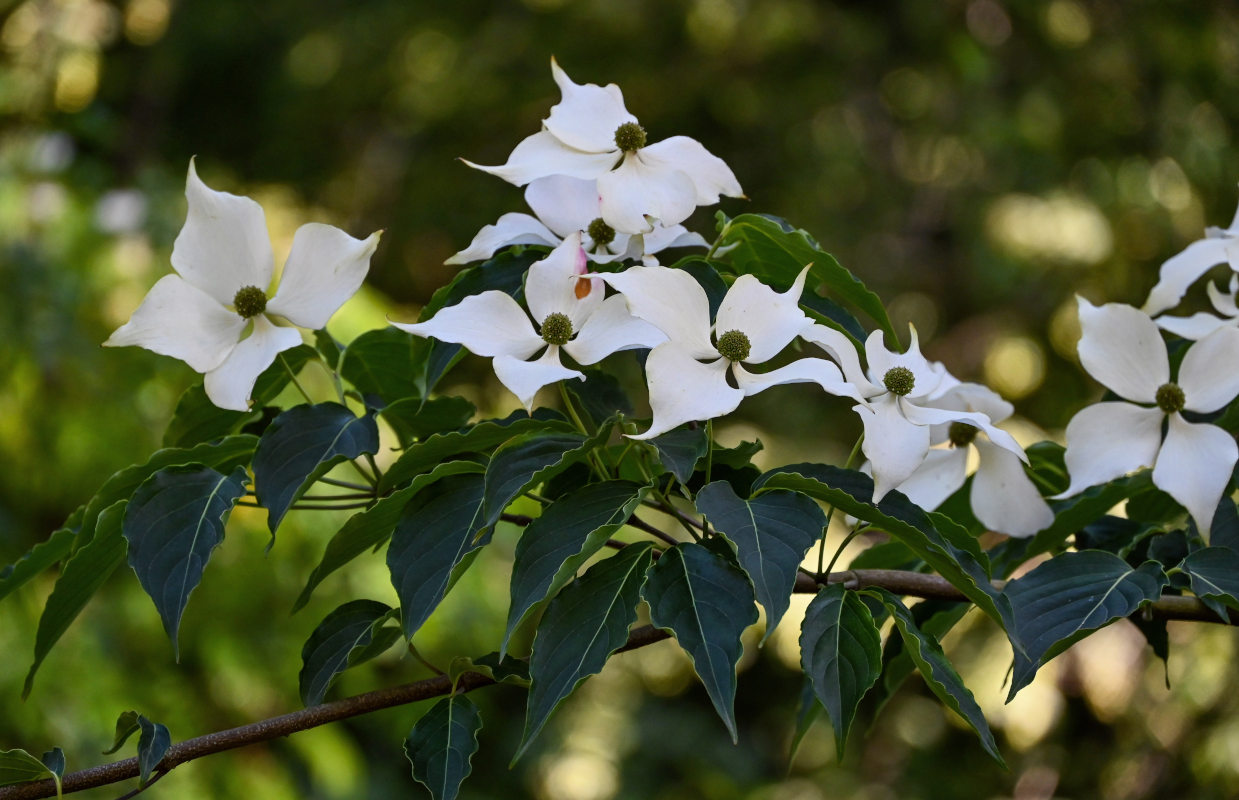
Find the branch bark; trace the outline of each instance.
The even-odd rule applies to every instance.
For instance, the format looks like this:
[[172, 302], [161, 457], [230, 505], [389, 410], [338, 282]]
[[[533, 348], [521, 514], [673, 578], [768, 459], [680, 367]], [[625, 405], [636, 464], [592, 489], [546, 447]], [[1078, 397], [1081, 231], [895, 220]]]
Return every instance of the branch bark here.
[[[374, 691], [187, 740], [173, 745], [158, 766], [158, 774], [166, 773], [180, 764], [208, 755], [266, 741], [340, 720], [449, 694], [452, 690], [450, 679], [444, 675]], [[965, 600], [965, 596], [941, 576], [899, 570], [857, 569], [816, 576], [801, 572], [796, 579], [795, 592], [815, 594], [823, 583], [841, 583], [850, 588], [881, 587], [903, 596]], [[116, 783], [137, 777], [139, 769], [136, 757], [68, 774], [61, 780], [64, 794]], [[1194, 597], [1166, 596], [1145, 608], [1151, 618], [1239, 624], [1239, 616], [1232, 613], [1230, 619], [1222, 620]], [[46, 780], [0, 787], [0, 800], [29, 800], [56, 796], [54, 781]], [[649, 626], [633, 630], [621, 652], [640, 648], [668, 638], [669, 634]], [[457, 691], [466, 692], [494, 684], [493, 680], [478, 673], [466, 673], [458, 680]], [[1003, 582], [995, 581], [994, 585], [1000, 589]]]

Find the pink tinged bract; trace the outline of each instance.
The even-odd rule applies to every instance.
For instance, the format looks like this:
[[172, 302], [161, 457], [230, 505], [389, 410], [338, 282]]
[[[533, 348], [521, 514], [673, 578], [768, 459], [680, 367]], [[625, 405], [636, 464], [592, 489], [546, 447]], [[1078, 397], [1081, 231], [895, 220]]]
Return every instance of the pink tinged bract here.
[[1153, 403], [1157, 389], [1170, 380], [1169, 363], [1165, 345], [1158, 327], [1147, 314], [1129, 305], [1111, 303], [1098, 307], [1077, 296], [1082, 335], [1078, 345], [1078, 353], [1082, 365], [1098, 381], [1125, 399], [1142, 403]]
[[657, 347], [650, 353], [645, 365], [649, 391], [649, 400], [653, 413], [651, 427], [643, 433], [629, 437], [635, 439], [648, 439], [670, 430], [685, 422], [710, 419], [727, 414], [736, 409], [745, 395], [742, 390], [730, 386], [726, 379], [729, 362], [721, 357], [710, 363], [703, 363], [697, 360], [692, 353], [677, 342], [672, 340]]
[[368, 271], [369, 260], [377, 248], [381, 233], [377, 232], [364, 240], [359, 240], [332, 226], [319, 223], [307, 223], [297, 230], [275, 295], [267, 305], [267, 312], [280, 315], [299, 326], [314, 330], [324, 328], [331, 316], [360, 288]]
[[1166, 439], [1157, 455], [1152, 477], [1154, 484], [1169, 494], [1188, 510], [1202, 535], [1208, 539], [1213, 518], [1218, 504], [1229, 483], [1239, 452], [1233, 436], [1214, 425], [1189, 423], [1178, 413], [1169, 415]]
[[211, 402], [221, 408], [243, 411], [248, 409], [250, 402], [250, 394], [259, 375], [274, 362], [280, 352], [300, 345], [302, 341], [300, 332], [293, 328], [277, 327], [260, 314], [252, 318], [253, 328], [251, 334], [236, 344], [222, 364], [204, 375], [204, 389]]

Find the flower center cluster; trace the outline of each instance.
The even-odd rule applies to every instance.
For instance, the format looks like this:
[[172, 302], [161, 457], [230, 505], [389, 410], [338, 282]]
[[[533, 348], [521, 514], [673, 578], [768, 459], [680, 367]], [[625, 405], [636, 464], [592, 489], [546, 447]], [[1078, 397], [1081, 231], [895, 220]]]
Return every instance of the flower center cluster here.
[[587, 230], [589, 236], [597, 246], [605, 246], [610, 244], [615, 238], [615, 230], [600, 217], [589, 223]]
[[570, 340], [573, 333], [572, 323], [566, 314], [555, 312], [547, 316], [541, 324], [541, 336], [549, 345], [564, 345]]
[[896, 366], [888, 370], [883, 379], [883, 384], [888, 391], [899, 396], [906, 396], [913, 390], [915, 383], [914, 375], [909, 368]]
[[718, 337], [716, 348], [722, 356], [733, 362], [741, 362], [748, 358], [751, 348], [751, 343], [747, 335], [738, 330], [729, 330]]
[[1166, 414], [1176, 413], [1184, 408], [1186, 399], [1183, 391], [1176, 383], [1166, 383], [1158, 388], [1155, 395], [1155, 401], [1158, 407]]
[[238, 290], [234, 297], [233, 303], [236, 313], [244, 319], [250, 319], [262, 313], [266, 309], [267, 299], [265, 293], [260, 289], [254, 286], [247, 286]]
[[956, 448], [965, 447], [973, 442], [977, 435], [978, 429], [971, 425], [961, 422], [952, 422], [949, 427], [948, 432], [948, 438], [951, 445]]
[[643, 127], [633, 121], [620, 125], [615, 132], [615, 144], [622, 152], [632, 152], [640, 149], [646, 145], [646, 133]]

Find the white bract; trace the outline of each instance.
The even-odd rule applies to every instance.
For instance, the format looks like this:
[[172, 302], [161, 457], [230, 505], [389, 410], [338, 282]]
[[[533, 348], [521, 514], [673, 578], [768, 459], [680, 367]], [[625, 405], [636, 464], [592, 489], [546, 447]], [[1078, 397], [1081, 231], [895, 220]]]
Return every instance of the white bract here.
[[[802, 269], [789, 290], [780, 294], [749, 274], [738, 277], [723, 299], [712, 325], [708, 296], [691, 274], [682, 270], [663, 267], [632, 267], [620, 273], [599, 276], [621, 292], [634, 316], [646, 320], [665, 333], [668, 340], [651, 351], [646, 362], [646, 374], [653, 417], [650, 429], [632, 438], [649, 439], [688, 421], [711, 419], [734, 411], [744, 397], [778, 384], [815, 381], [827, 391], [859, 398], [834, 364], [824, 359], [801, 359], [766, 373], [751, 373], [743, 365], [761, 364], [775, 357], [813, 322], [799, 309], [799, 300], [809, 268]], [[728, 383], [729, 374], [736, 386]]]
[[1218, 502], [1228, 486], [1239, 453], [1233, 436], [1215, 425], [1185, 421], [1182, 410], [1204, 413], [1220, 410], [1239, 394], [1239, 329], [1224, 326], [1189, 346], [1182, 360], [1177, 382], [1171, 382], [1169, 357], [1157, 326], [1146, 314], [1130, 306], [1114, 303], [1096, 307], [1078, 298], [1082, 337], [1077, 348], [1082, 365], [1095, 379], [1127, 401], [1101, 402], [1079, 411], [1067, 425], [1066, 464], [1072, 483], [1059, 497], [1069, 497], [1093, 485], [1104, 483], [1144, 467], [1153, 466], [1152, 481], [1187, 509], [1201, 533], [1207, 537]]
[[276, 293], [267, 299], [273, 273], [273, 254], [262, 207], [252, 199], [210, 189], [200, 179], [191, 158], [186, 185], [187, 219], [174, 244], [171, 261], [176, 274], [165, 276], [154, 285], [130, 320], [111, 335], [104, 346], [135, 345], [182, 360], [204, 375], [206, 396], [219, 408], [247, 410], [255, 380], [282, 352], [303, 342], [300, 331], [272, 323], [273, 314], [307, 329], [319, 329], [362, 284], [381, 234], [377, 233], [361, 241], [332, 226], [308, 222], [297, 230]]
[[624, 105], [622, 93], [616, 85], [575, 84], [552, 58], [552, 74], [562, 93], [562, 101], [553, 106], [540, 131], [519, 143], [502, 166], [481, 166], [468, 161], [464, 162], [520, 186], [548, 175], [563, 175], [588, 180], [596, 178], [602, 217], [616, 232], [634, 234], [651, 232], [656, 221], [670, 227], [684, 221], [698, 205], [716, 204], [722, 195], [738, 197], [744, 193], [730, 168], [691, 137], [675, 136], [647, 146], [645, 131]]
[[502, 247], [519, 244], [540, 244], [556, 246], [572, 233], [582, 231], [582, 246], [589, 260], [598, 263], [607, 263], [622, 258], [640, 259], [647, 265], [657, 265], [655, 254], [669, 247], [708, 246], [706, 240], [698, 234], [690, 232], [681, 225], [666, 226], [656, 222], [652, 231], [643, 235], [633, 235], [617, 232], [603, 221], [596, 181], [556, 175], [533, 180], [525, 189], [525, 199], [534, 214], [510, 213], [502, 215], [496, 223], [482, 228], [466, 249], [457, 253], [444, 263], [463, 264], [486, 259]]
[[1239, 209], [1229, 228], [1224, 229], [1212, 227], [1206, 229], [1206, 237], [1189, 244], [1186, 248], [1163, 263], [1160, 269], [1158, 282], [1150, 292], [1143, 309], [1148, 315], [1155, 315], [1177, 305], [1190, 286], [1213, 266], [1228, 263], [1234, 271], [1239, 272]]
[[911, 345], [906, 353], [894, 353], [886, 348], [881, 330], [872, 332], [865, 343], [868, 370], [862, 369], [858, 355], [850, 340], [840, 332], [816, 323], [801, 336], [823, 347], [841, 365], [844, 375], [864, 401], [852, 408], [860, 415], [864, 429], [863, 452], [871, 463], [875, 487], [873, 499], [877, 503], [888, 492], [908, 480], [926, 458], [931, 442], [931, 426], [963, 423], [983, 430], [992, 443], [1027, 461], [1025, 453], [1009, 434], [995, 427], [983, 412], [932, 407], [930, 399], [950, 377], [941, 364], [932, 364], [921, 354], [916, 329], [910, 325]]
[[1219, 328], [1239, 326], [1239, 307], [1236, 303], [1236, 294], [1239, 289], [1239, 274], [1231, 278], [1228, 292], [1223, 292], [1214, 282], [1210, 282], [1206, 288], [1211, 303], [1219, 316], [1205, 312], [1198, 312], [1187, 317], [1161, 315], [1154, 320], [1162, 329], [1188, 339], [1197, 340], [1203, 338]]
[[[931, 449], [912, 475], [896, 488], [919, 506], [932, 511], [963, 485], [966, 478], [969, 446], [975, 447], [979, 457], [970, 495], [970, 505], [976, 518], [990, 530], [1018, 537], [1030, 536], [1053, 522], [1054, 514], [1026, 473], [1020, 459], [1009, 450], [977, 436], [981, 430], [962, 421], [930, 425]], [[926, 407], [984, 414], [992, 423], [999, 423], [1012, 415], [1013, 407], [996, 393], [981, 384], [957, 382], [948, 375], [939, 390], [926, 400]]]
[[[666, 338], [654, 327], [630, 315], [623, 297], [604, 298], [605, 286], [598, 277], [584, 277], [587, 263], [579, 231], [570, 235], [544, 259], [531, 265], [525, 280], [525, 293], [529, 314], [505, 292], [492, 290], [469, 296], [457, 304], [440, 310], [428, 321], [411, 324], [391, 323], [396, 327], [417, 335], [460, 344], [477, 355], [490, 357], [497, 377], [529, 411], [538, 389], [567, 378], [585, 379], [583, 373], [562, 364], [561, 349], [582, 365], [594, 364], [609, 354], [625, 349], [654, 347]], [[535, 361], [530, 358], [540, 351], [544, 351]]]

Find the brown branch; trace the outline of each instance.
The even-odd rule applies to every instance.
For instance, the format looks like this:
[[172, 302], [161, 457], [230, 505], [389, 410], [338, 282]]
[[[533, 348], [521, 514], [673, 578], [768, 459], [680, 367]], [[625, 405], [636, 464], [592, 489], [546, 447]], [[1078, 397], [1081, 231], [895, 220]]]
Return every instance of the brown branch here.
[[[183, 763], [208, 755], [266, 741], [332, 722], [451, 693], [451, 682], [445, 675], [362, 694], [234, 728], [205, 735], [173, 745], [158, 766], [158, 773], [163, 774]], [[823, 583], [841, 583], [848, 588], [882, 587], [898, 595], [966, 601], [966, 597], [945, 579], [937, 575], [897, 570], [857, 569], [816, 576], [803, 572], [797, 575], [795, 589], [796, 593], [816, 593]], [[137, 777], [140, 769], [136, 757], [64, 775], [62, 780], [63, 792], [69, 793], [111, 784]], [[1224, 622], [1194, 596], [1166, 596], [1146, 607], [1145, 611], [1154, 619]], [[56, 796], [54, 781], [45, 780], [0, 787], [0, 800], [24, 800]], [[629, 639], [619, 652], [637, 649], [667, 638], [670, 634], [645, 625], [631, 632]], [[466, 673], [459, 679], [457, 690], [463, 692], [494, 684], [493, 680], [477, 673]], [[1239, 616], [1232, 612], [1227, 623], [1239, 625]], [[994, 587], [1001, 589], [1003, 582], [995, 580]]]

